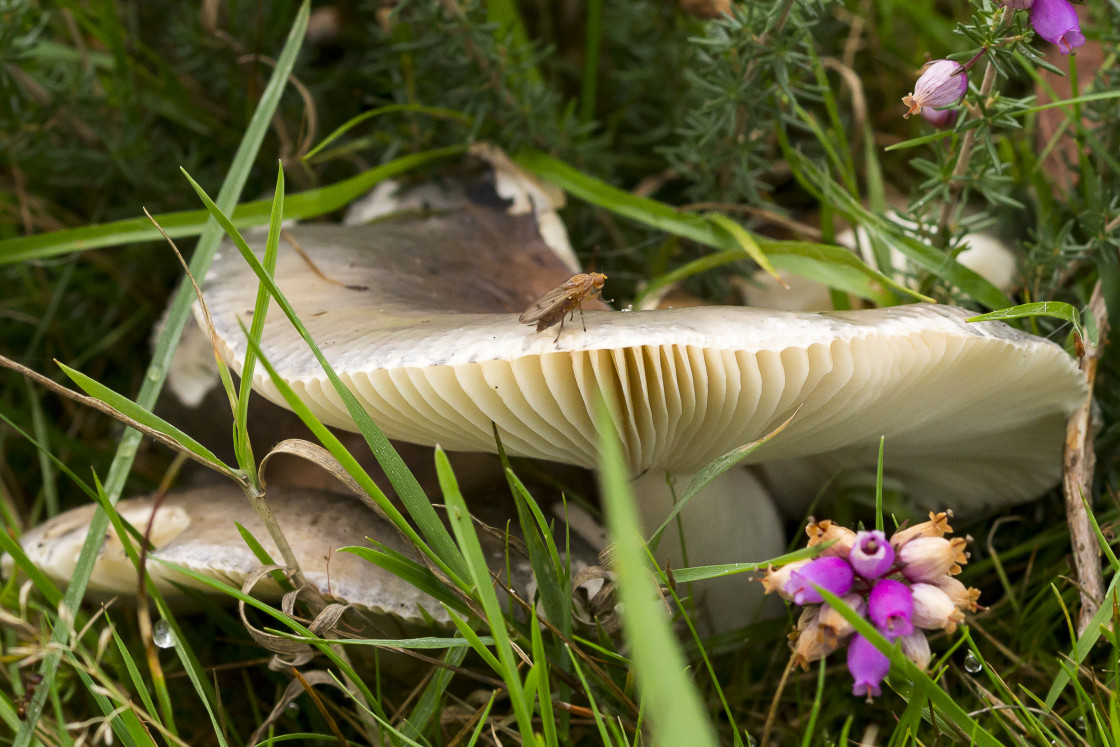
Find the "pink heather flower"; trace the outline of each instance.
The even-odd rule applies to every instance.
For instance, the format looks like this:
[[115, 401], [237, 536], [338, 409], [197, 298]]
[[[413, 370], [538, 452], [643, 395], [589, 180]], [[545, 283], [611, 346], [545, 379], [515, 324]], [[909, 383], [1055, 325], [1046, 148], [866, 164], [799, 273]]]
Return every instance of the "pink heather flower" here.
[[847, 558], [856, 540], [856, 533], [850, 529], [836, 524], [830, 520], [823, 520], [819, 522], [811, 520], [805, 530], [808, 537], [807, 547], [812, 547], [826, 542], [835, 541], [835, 543], [822, 552], [822, 557], [833, 556]]
[[920, 630], [916, 630], [911, 633], [898, 638], [903, 654], [922, 670], [927, 668], [932, 656], [928, 641], [925, 634]]
[[1070, 54], [1074, 48], [1084, 45], [1085, 38], [1081, 31], [1078, 17], [1074, 6], [1067, 0], [1035, 0], [1030, 10], [1030, 21], [1035, 31], [1044, 39], [1058, 46], [1060, 52], [1065, 55]]
[[977, 589], [966, 586], [955, 578], [947, 575], [936, 579], [932, 583], [946, 593], [958, 609], [974, 612], [979, 609], [978, 600], [981, 592]]
[[849, 560], [855, 572], [867, 579], [874, 579], [880, 577], [890, 569], [895, 559], [895, 553], [882, 531], [861, 531], [856, 534], [856, 541], [849, 554]]
[[908, 542], [899, 549], [897, 556], [903, 575], [910, 581], [932, 581], [947, 574], [955, 575], [961, 572], [960, 564], [967, 563], [967, 556], [965, 552], [966, 540], [962, 538], [946, 539], [942, 537], [919, 537]]
[[812, 560], [802, 560], [787, 564], [777, 569], [770, 567], [762, 581], [765, 594], [775, 592], [788, 601], [792, 600], [792, 591], [788, 590], [790, 578], [794, 572], [808, 565]]
[[854, 573], [848, 561], [838, 557], [821, 557], [812, 561], [807, 565], [792, 573], [786, 588], [795, 603], [799, 605], [823, 602], [823, 598], [814, 586], [821, 587], [838, 596], [846, 595], [854, 582]]
[[[835, 609], [830, 605], [822, 605], [819, 620], [820, 629], [825, 636], [838, 644], [854, 632], [854, 627]], [[850, 593], [840, 598], [844, 604], [858, 615], [862, 615], [866, 604], [865, 598], [863, 594]]]
[[951, 634], [956, 630], [957, 625], [964, 621], [964, 614], [956, 606], [948, 595], [938, 587], [927, 583], [915, 583], [911, 587], [913, 605], [912, 620], [913, 624], [920, 628], [932, 630], [944, 629]]
[[919, 113], [926, 107], [936, 108], [952, 106], [960, 102], [967, 91], [967, 75], [962, 64], [949, 60], [938, 60], [925, 67], [923, 72], [915, 84], [914, 91], [901, 99], [909, 108], [904, 117], [909, 118], [912, 114]]
[[852, 693], [857, 696], [865, 695], [869, 698], [882, 694], [880, 684], [889, 671], [890, 665], [889, 659], [862, 636], [857, 633], [850, 641], [848, 649], [848, 668], [854, 680]]
[[836, 651], [840, 647], [842, 641], [827, 634], [822, 628], [820, 622], [823, 610], [818, 606], [805, 608], [797, 624], [797, 633], [791, 636], [794, 662], [807, 669], [810, 662], [816, 661]]
[[767, 592], [775, 592], [803, 607], [794, 632], [789, 636], [794, 662], [805, 668], [847, 644], [848, 667], [853, 678], [853, 693], [871, 698], [881, 694], [881, 683], [890, 670], [890, 659], [859, 634], [840, 612], [823, 603], [821, 590], [825, 589], [840, 598], [847, 608], [870, 620], [888, 640], [896, 642], [905, 656], [921, 669], [931, 662], [930, 646], [923, 629], [953, 632], [964, 619], [964, 611], [977, 611], [979, 592], [953, 578], [967, 561], [966, 539], [944, 537], [952, 531], [948, 523], [951, 513], [930, 513], [929, 520], [897, 531], [888, 540], [882, 531], [853, 531], [827, 520], [811, 521], [807, 529], [809, 546], [832, 543], [816, 560], [801, 560], [777, 569], [771, 567], [762, 581]]
[[921, 110], [920, 115], [923, 118], [933, 126], [939, 128], [950, 128], [955, 124], [959, 114], [959, 109], [932, 109], [927, 107]]
[[946, 534], [953, 532], [947, 520], [953, 516], [951, 511], [937, 513], [930, 512], [929, 520], [897, 531], [893, 534], [890, 540], [892, 547], [897, 551], [906, 543], [913, 539], [924, 537], [942, 537]]
[[903, 582], [891, 579], [881, 579], [873, 586], [868, 599], [868, 616], [884, 636], [891, 640], [902, 635], [907, 635], [913, 632], [914, 626], [911, 620], [914, 605], [910, 588]]

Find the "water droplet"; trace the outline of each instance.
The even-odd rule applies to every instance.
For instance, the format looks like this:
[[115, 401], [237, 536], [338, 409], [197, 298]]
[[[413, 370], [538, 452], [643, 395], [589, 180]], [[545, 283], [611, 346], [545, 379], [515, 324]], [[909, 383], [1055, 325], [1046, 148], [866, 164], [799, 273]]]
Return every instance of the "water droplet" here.
[[982, 665], [979, 659], [970, 651], [969, 651], [964, 659], [963, 665], [965, 670], [971, 674], [975, 674], [981, 671]]
[[300, 706], [294, 701], [288, 704], [285, 708], [285, 711], [290, 715], [297, 715], [300, 711]]
[[173, 648], [176, 643], [174, 634], [170, 626], [166, 620], [161, 619], [154, 624], [153, 629], [153, 641], [157, 647], [164, 649]]
[[1087, 721], [1085, 717], [1079, 717], [1075, 722], [1076, 728], [1083, 733], [1087, 732]]
[[156, 366], [151, 366], [148, 370], [146, 375], [149, 380], [154, 382], [159, 380], [163, 375], [163, 368]]

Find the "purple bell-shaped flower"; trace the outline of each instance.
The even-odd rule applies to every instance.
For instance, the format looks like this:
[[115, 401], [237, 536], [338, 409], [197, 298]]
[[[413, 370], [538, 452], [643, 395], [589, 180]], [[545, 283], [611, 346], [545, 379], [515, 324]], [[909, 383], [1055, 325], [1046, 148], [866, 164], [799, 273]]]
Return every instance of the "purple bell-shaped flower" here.
[[854, 572], [848, 560], [838, 557], [820, 557], [792, 573], [786, 588], [795, 603], [801, 605], [823, 602], [823, 598], [814, 586], [821, 587], [838, 596], [842, 596], [848, 593], [854, 581]]
[[1082, 46], [1086, 40], [1080, 29], [1079, 19], [1073, 5], [1067, 0], [1036, 0], [1030, 9], [1030, 21], [1035, 31], [1044, 39], [1056, 45], [1062, 54], [1070, 54], [1074, 48]]
[[849, 553], [849, 559], [854, 570], [861, 576], [868, 579], [878, 578], [887, 572], [891, 567], [895, 558], [895, 553], [882, 530], [859, 531], [856, 536], [856, 542]]

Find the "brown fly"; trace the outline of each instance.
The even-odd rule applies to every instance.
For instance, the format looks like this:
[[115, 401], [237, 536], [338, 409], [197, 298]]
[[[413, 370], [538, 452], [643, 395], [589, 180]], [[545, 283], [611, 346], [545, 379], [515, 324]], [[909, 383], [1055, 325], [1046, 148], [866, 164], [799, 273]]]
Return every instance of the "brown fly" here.
[[601, 293], [607, 275], [594, 273], [575, 274], [558, 287], [550, 291], [533, 303], [519, 318], [519, 322], [526, 324], [536, 324], [536, 331], [539, 332], [559, 323], [560, 327], [554, 342], [558, 342], [567, 315], [574, 317], [575, 310], [579, 310], [585, 332], [586, 328], [583, 316], [582, 303], [587, 300]]

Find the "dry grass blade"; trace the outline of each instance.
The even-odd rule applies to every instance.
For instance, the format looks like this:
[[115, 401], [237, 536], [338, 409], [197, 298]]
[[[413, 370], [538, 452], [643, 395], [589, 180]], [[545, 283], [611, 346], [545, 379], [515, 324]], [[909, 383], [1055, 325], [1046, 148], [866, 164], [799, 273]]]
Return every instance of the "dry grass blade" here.
[[294, 456], [313, 463], [320, 467], [357, 496], [367, 498], [363, 502], [382, 518], [388, 519], [381, 508], [374, 502], [368, 498], [366, 493], [341, 464], [326, 448], [303, 439], [287, 439], [275, 445], [261, 461], [259, 468], [259, 474], [262, 486], [266, 486], [265, 475], [266, 467], [273, 455], [282, 454]]
[[[339, 744], [345, 747], [349, 744], [342, 734], [336, 721], [326, 707], [322, 699], [314, 689], [306, 677], [293, 666], [290, 670], [296, 682], [300, 684], [308, 695], [312, 700], [335, 736]], [[321, 673], [330, 677], [328, 673]], [[333, 677], [329, 681], [334, 682]]]
[[1096, 343], [1085, 339], [1079, 365], [1087, 378], [1089, 386], [1085, 401], [1068, 420], [1063, 467], [1063, 489], [1075, 566], [1077, 570], [1080, 601], [1077, 629], [1079, 635], [1083, 634], [1090, 624], [1104, 598], [1104, 586], [1098, 542], [1088, 517], [1085, 500], [1092, 495], [1092, 482], [1096, 461], [1091, 420], [1093, 389], [1101, 353], [1105, 345], [1109, 322], [1101, 285], [1098, 279], [1087, 307], [1097, 326], [1098, 336]]

